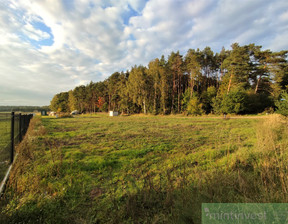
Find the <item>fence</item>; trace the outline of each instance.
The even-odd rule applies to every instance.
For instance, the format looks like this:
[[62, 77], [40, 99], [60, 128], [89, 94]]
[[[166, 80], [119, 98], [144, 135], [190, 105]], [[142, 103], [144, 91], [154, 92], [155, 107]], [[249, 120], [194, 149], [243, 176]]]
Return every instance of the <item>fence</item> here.
[[17, 114], [13, 112], [11, 113], [0, 113], [0, 182], [2, 182], [6, 172], [10, 166], [13, 162], [15, 154], [15, 145], [21, 142], [23, 137], [25, 134], [28, 128], [30, 121], [33, 116], [32, 114], [25, 114], [23, 115], [20, 113]]

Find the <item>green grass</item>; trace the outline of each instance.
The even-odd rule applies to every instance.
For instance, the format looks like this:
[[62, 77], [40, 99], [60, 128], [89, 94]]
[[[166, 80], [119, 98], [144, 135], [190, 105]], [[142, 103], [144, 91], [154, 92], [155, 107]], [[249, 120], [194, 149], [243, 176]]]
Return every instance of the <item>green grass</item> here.
[[[285, 125], [275, 121], [270, 124], [266, 122], [272, 120], [247, 117], [239, 119], [227, 119], [203, 117], [163, 116], [145, 116], [111, 117], [101, 114], [91, 116], [82, 116], [58, 119], [46, 117], [41, 119], [34, 118], [26, 137], [19, 147], [20, 156], [12, 172], [8, 189], [2, 205], [2, 220], [9, 223], [118, 223], [201, 223], [201, 202], [287, 202], [286, 186], [287, 176], [287, 154], [285, 150], [287, 145]], [[281, 126], [282, 132], [275, 133]], [[273, 139], [269, 140], [271, 134]], [[269, 131], [265, 131], [268, 126]]]
[[10, 130], [11, 120], [10, 116], [4, 113], [0, 113], [0, 183], [5, 175], [5, 173], [9, 166], [10, 156], [10, 152], [8, 148], [9, 147], [10, 137]]

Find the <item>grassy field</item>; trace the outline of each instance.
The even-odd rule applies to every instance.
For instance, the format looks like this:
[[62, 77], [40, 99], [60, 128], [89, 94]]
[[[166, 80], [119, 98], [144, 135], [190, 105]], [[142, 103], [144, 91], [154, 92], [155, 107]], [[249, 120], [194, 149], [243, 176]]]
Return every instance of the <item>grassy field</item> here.
[[10, 153], [8, 147], [9, 147], [10, 137], [11, 119], [10, 114], [4, 113], [0, 113], [0, 183], [3, 178], [7, 169], [9, 166]]
[[18, 148], [19, 156], [11, 175], [6, 194], [1, 205], [2, 211], [0, 221], [8, 223], [201, 223], [201, 203], [206, 202], [288, 202], [287, 188], [288, 184], [287, 172], [288, 156], [287, 152], [288, 138], [287, 120], [276, 115], [264, 117], [242, 117], [238, 119], [228, 119], [204, 117], [164, 116], [142, 116], [108, 117], [102, 114], [92, 116], [80, 116], [73, 118], [34, 118], [24, 140]]

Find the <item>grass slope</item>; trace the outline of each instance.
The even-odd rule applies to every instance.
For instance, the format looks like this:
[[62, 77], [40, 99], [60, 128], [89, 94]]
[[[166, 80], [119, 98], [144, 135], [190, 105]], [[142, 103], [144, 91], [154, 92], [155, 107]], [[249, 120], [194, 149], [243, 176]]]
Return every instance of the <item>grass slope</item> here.
[[33, 118], [28, 133], [18, 149], [20, 154], [12, 172], [6, 195], [3, 201], [0, 222], [11, 223], [201, 223], [201, 202], [287, 202], [287, 143], [287, 121], [278, 116], [271, 116], [265, 119], [248, 118], [238, 119], [224, 119], [204, 117], [149, 116], [109, 117], [98, 114], [94, 116], [81, 116], [73, 118]]

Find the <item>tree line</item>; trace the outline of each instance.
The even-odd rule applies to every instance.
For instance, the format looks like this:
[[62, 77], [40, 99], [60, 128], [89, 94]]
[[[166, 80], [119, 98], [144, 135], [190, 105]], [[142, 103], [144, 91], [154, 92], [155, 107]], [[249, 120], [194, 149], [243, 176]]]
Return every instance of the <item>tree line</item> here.
[[56, 94], [51, 101], [50, 108], [55, 111], [62, 112], [70, 112], [74, 110], [84, 113], [113, 110], [128, 114], [133, 113], [147, 113], [160, 114], [183, 113], [197, 115], [213, 113], [220, 114], [247, 114], [258, 113], [268, 110], [272, 110], [280, 103], [288, 89], [288, 81], [287, 50], [276, 52], [269, 50], [262, 50], [262, 47], [252, 44], [241, 46], [237, 43], [231, 44], [231, 50], [222, 49], [220, 53], [214, 53], [209, 46], [202, 50], [189, 49], [184, 57], [179, 52], [173, 52], [165, 59], [164, 55], [149, 62], [148, 66], [136, 65], [126, 72], [115, 72], [105, 80], [95, 83], [91, 81], [88, 85], [81, 85], [69, 91]]
[[31, 112], [44, 110], [47, 111], [49, 110], [49, 106], [40, 106], [42, 107], [38, 106], [0, 106], [0, 112], [13, 112], [11, 111], [18, 112]]

